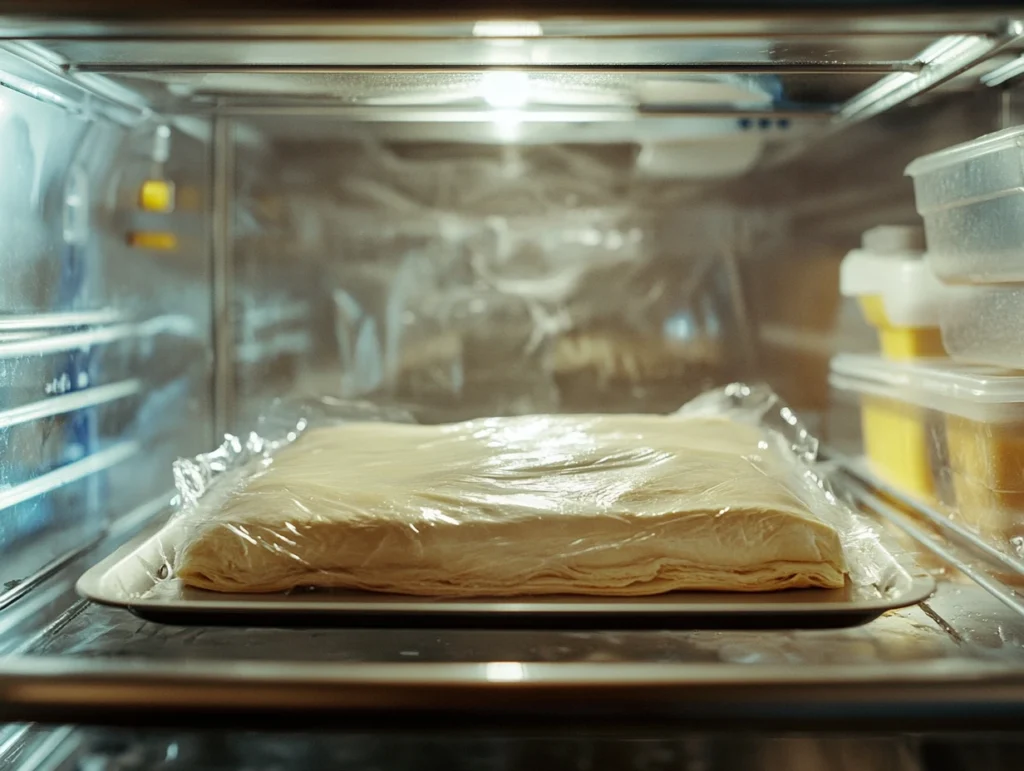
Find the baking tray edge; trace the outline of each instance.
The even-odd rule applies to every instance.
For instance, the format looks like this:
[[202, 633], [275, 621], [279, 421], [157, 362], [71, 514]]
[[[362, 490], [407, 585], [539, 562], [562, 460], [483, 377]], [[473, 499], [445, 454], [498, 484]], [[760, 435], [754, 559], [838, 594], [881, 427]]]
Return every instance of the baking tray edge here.
[[[890, 610], [914, 605], [928, 598], [936, 588], [933, 577], [909, 569], [880, 544], [903, 586], [887, 596], [866, 599], [844, 598], [823, 590], [799, 590], [758, 594], [736, 593], [679, 593], [642, 598], [548, 597], [520, 600], [469, 599], [449, 600], [355, 593], [251, 595], [221, 595], [193, 590], [202, 601], [143, 597], [137, 587], [147, 579], [137, 573], [144, 571], [151, 589], [158, 581], [151, 566], [168, 552], [166, 541], [174, 539], [176, 526], [173, 520], [166, 525], [150, 528], [87, 571], [75, 585], [80, 595], [96, 603], [123, 608], [147, 620], [184, 625], [433, 627], [622, 628], [834, 628], [863, 624]], [[126, 590], [122, 574], [130, 576], [137, 590]], [[828, 596], [823, 602], [809, 598]]]

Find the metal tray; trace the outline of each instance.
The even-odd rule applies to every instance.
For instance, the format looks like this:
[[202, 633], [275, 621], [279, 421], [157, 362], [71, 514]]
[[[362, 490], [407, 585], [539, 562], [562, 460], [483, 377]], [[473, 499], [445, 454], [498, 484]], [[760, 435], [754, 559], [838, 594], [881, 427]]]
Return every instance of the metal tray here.
[[884, 566], [881, 579], [872, 586], [848, 586], [837, 590], [810, 589], [763, 593], [681, 592], [642, 598], [618, 598], [567, 596], [508, 599], [436, 599], [341, 590], [306, 590], [272, 594], [227, 594], [189, 588], [166, 575], [183, 532], [173, 521], [157, 531], [142, 534], [86, 572], [77, 583], [78, 594], [94, 602], [125, 608], [140, 617], [160, 622], [186, 625], [323, 626], [632, 628], [833, 628], [863, 624], [892, 609], [914, 605], [928, 598], [935, 589], [935, 581], [879, 546], [877, 563]]

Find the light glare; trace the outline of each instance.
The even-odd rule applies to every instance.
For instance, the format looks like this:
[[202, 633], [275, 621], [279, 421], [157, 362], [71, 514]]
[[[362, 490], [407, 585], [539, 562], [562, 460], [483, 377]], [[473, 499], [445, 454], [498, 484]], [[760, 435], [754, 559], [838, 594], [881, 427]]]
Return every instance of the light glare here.
[[530, 82], [529, 77], [526, 73], [513, 71], [496, 71], [484, 73], [481, 78], [479, 87], [481, 96], [490, 106], [498, 108], [516, 108], [524, 106], [529, 99], [530, 91]]
[[542, 35], [542, 29], [540, 23], [533, 21], [479, 21], [474, 24], [473, 35], [477, 37], [502, 38], [537, 37]]

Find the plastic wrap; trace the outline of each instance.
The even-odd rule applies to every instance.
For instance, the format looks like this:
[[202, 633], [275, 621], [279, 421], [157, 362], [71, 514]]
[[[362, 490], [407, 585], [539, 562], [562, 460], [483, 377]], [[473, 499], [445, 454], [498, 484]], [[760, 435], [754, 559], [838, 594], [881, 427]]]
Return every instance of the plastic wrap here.
[[483, 419], [439, 426], [415, 425], [397, 413], [330, 400], [278, 406], [248, 438], [230, 437], [217, 451], [175, 464], [175, 477], [182, 501], [176, 524], [184, 535], [171, 568], [187, 585], [222, 591], [277, 591], [309, 586], [353, 588], [430, 596], [500, 596], [556, 594], [647, 595], [682, 589], [757, 591], [801, 587], [877, 582], [878, 566], [872, 560], [876, 532], [837, 500], [815, 468], [816, 442], [769, 390], [735, 385], [700, 396], [673, 416], [547, 415]]
[[409, 158], [372, 143], [345, 173], [331, 219], [331, 242], [338, 253], [330, 266], [342, 395], [352, 398], [389, 398], [450, 409], [449, 418], [570, 411], [670, 411], [707, 387], [735, 380], [745, 349], [725, 342], [735, 337], [735, 287], [723, 278], [746, 215], [704, 204], [671, 207], [671, 214], [644, 201], [640, 190], [622, 190], [625, 167], [633, 161], [622, 153], [540, 148], [514, 148], [475, 154], [464, 151]]

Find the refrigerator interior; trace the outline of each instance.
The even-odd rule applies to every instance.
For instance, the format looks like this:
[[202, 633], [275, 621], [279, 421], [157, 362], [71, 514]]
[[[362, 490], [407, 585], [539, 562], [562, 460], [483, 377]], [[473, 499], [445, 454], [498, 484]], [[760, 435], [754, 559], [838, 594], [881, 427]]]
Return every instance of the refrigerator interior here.
[[[875, 336], [837, 289], [839, 262], [871, 226], [918, 222], [905, 165], [918, 156], [1024, 121], [1024, 25], [1008, 10], [737, 13], [537, 15], [535, 20], [349, 18], [292, 9], [232, 22], [231, 4], [185, 5], [174, 12], [95, 3], [93, 17], [74, 17], [58, 2], [0, 10], [0, 273], [0, 721], [0, 767], [61, 769], [208, 768], [395, 767], [429, 756], [439, 765], [514, 768], [526, 762], [579, 767], [1007, 769], [1020, 755], [1008, 735], [1024, 714], [1024, 600], [1001, 563], [977, 544], [914, 516], [856, 478], [837, 477], [940, 581], [932, 599], [853, 629], [808, 631], [306, 630], [163, 626], [76, 598], [73, 583], [87, 567], [171, 511], [173, 459], [210, 450], [225, 432], [245, 433], [276, 397], [322, 393], [412, 407], [424, 422], [529, 412], [670, 411], [713, 384], [768, 381], [830, 447], [857, 451], [856, 421], [830, 395], [827, 372], [834, 353], [871, 350]], [[717, 733], [739, 724], [751, 733], [738, 742]]]

